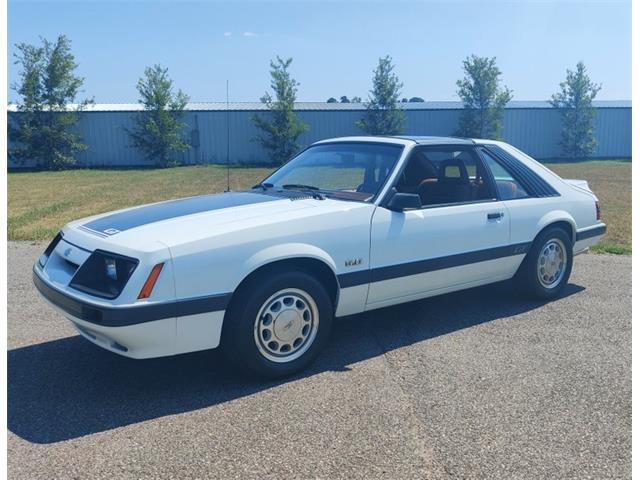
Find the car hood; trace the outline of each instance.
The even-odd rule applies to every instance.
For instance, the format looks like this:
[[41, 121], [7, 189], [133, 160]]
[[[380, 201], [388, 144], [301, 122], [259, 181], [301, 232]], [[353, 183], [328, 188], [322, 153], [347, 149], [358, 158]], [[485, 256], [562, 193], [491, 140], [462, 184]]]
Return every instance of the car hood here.
[[159, 245], [170, 246], [237, 230], [259, 223], [285, 222], [289, 220], [310, 214], [314, 207], [322, 206], [321, 211], [344, 209], [346, 205], [358, 205], [353, 203], [331, 200], [317, 200], [304, 196], [290, 198], [277, 195], [251, 191], [249, 192], [229, 192], [192, 197], [151, 204], [99, 215], [76, 221], [67, 225], [64, 230], [65, 238], [91, 250], [98, 248], [106, 249], [112, 246], [120, 246], [127, 250], [151, 251]]

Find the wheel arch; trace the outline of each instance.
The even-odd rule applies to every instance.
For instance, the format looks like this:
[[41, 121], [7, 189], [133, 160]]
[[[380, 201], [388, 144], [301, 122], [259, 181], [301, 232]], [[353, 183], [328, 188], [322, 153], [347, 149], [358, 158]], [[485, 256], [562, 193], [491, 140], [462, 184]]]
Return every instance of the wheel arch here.
[[327, 253], [317, 247], [304, 244], [287, 244], [268, 248], [257, 253], [247, 260], [243, 266], [243, 270], [248, 272], [242, 279], [233, 291], [225, 316], [225, 321], [228, 315], [233, 309], [234, 304], [242, 298], [243, 290], [257, 278], [270, 272], [288, 271], [293, 270], [306, 272], [317, 278], [325, 285], [332, 300], [334, 311], [338, 304], [340, 288], [333, 260]]
[[541, 235], [553, 228], [559, 228], [565, 231], [569, 237], [571, 244], [567, 246], [567, 257], [568, 263], [565, 284], [570, 275], [573, 261], [573, 246], [575, 242], [576, 225], [572, 218], [565, 211], [560, 215], [547, 215], [548, 221], [541, 220], [540, 227], [532, 241], [531, 246], [524, 258], [517, 271], [515, 276], [523, 289], [531, 294], [535, 299], [546, 299], [553, 298], [554, 295], [540, 294], [541, 290], [532, 283], [530, 276], [531, 269], [536, 265], [537, 259], [537, 252], [533, 247]]
[[571, 247], [575, 242], [577, 226], [576, 223], [569, 213], [562, 211], [552, 211], [542, 217], [536, 228], [536, 234], [533, 241], [544, 231], [553, 227], [558, 227], [564, 229], [571, 241]]
[[[532, 246], [538, 237], [545, 231], [551, 228], [558, 227], [563, 229], [569, 236], [571, 243], [570, 248], [572, 249], [575, 243], [576, 225], [574, 220], [567, 212], [559, 211], [553, 211], [541, 218], [536, 228], [536, 233], [531, 242]], [[522, 271], [532, 254], [530, 249], [525, 256], [519, 266], [516, 275]]]

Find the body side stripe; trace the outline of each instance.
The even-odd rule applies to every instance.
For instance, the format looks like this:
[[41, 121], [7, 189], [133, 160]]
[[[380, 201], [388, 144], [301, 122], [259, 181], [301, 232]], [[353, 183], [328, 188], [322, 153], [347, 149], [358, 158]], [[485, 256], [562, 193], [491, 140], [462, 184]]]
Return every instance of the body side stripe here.
[[354, 272], [345, 273], [337, 275], [340, 287], [345, 288], [370, 283], [371, 274], [371, 270], [367, 269]]
[[450, 268], [496, 259], [510, 256], [526, 254], [530, 248], [531, 242], [516, 244], [446, 256], [406, 263], [347, 273], [338, 275], [339, 284], [342, 289], [371, 282], [376, 282]]
[[597, 236], [602, 235], [606, 232], [606, 225], [600, 225], [600, 226], [593, 228], [581, 231], [576, 232], [576, 241], [578, 241], [590, 238]]
[[[232, 297], [232, 293], [226, 293], [153, 304], [129, 307], [101, 307], [74, 298], [50, 286], [42, 280], [34, 268], [33, 281], [40, 293], [49, 301], [74, 317], [99, 325], [113, 327], [132, 325], [167, 318], [178, 317], [225, 310]], [[342, 274], [337, 276], [341, 288], [345, 288], [449, 268], [500, 258], [528, 253], [531, 242], [523, 243], [464, 253], [413, 262]]]

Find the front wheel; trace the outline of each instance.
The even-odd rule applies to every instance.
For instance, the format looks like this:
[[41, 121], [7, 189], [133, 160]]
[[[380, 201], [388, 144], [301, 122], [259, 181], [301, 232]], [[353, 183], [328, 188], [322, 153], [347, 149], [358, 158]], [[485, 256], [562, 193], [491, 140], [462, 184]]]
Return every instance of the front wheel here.
[[278, 273], [272, 272], [261, 275], [239, 290], [225, 321], [222, 347], [228, 359], [242, 368], [266, 377], [279, 377], [292, 374], [308, 366], [317, 356], [328, 339], [333, 317], [332, 302], [324, 286], [314, 277], [304, 272], [291, 271]]
[[519, 274], [521, 284], [525, 293], [535, 298], [545, 300], [552, 299], [558, 297], [567, 283], [571, 273], [573, 260], [572, 244], [564, 229], [553, 227], [540, 233], [534, 242], [521, 267]]

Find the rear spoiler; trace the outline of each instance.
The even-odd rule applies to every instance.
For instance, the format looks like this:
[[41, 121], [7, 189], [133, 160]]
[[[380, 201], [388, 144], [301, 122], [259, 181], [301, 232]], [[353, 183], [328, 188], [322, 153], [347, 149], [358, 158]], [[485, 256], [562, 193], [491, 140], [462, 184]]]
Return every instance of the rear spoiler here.
[[590, 189], [587, 181], [586, 180], [574, 179], [564, 179], [564, 181], [572, 186], [586, 191], [590, 193], [593, 193], [591, 189]]

